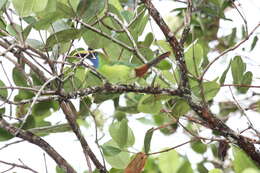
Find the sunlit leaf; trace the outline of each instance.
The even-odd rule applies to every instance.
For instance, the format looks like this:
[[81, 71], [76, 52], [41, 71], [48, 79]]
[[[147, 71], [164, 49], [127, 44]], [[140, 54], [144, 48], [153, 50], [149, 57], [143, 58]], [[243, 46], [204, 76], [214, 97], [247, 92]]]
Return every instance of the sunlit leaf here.
[[195, 41], [192, 45], [189, 46], [185, 53], [185, 59], [187, 68], [189, 72], [196, 76], [197, 76], [201, 73], [200, 70], [200, 66], [202, 62], [204, 54], [203, 49], [203, 48], [200, 44]]
[[170, 150], [172, 151], [162, 153], [160, 154], [158, 162], [160, 170], [164, 173], [177, 173], [178, 169], [180, 168], [182, 164], [182, 160], [179, 155], [175, 150]]
[[249, 158], [247, 154], [242, 150], [235, 146], [232, 146], [233, 156], [234, 158], [233, 163], [234, 169], [236, 173], [242, 173], [245, 169], [249, 168], [253, 168], [258, 169], [257, 167], [251, 159], [252, 158]]
[[[205, 82], [202, 84], [203, 88], [203, 90], [202, 89], [200, 85], [197, 85], [193, 87], [192, 88], [193, 93], [198, 97], [201, 97], [201, 94], [205, 94], [204, 95], [206, 101], [208, 101], [214, 98], [219, 91], [220, 89], [220, 87], [218, 83], [214, 81], [210, 82]], [[201, 92], [203, 91], [204, 92], [203, 93]]]
[[162, 105], [161, 100], [157, 100], [156, 97], [157, 96], [144, 95], [140, 101], [139, 101], [138, 105], [138, 109], [140, 112], [156, 114], [159, 113], [162, 107]]
[[20, 16], [23, 17], [27, 16], [34, 12], [38, 12], [44, 10], [48, 2], [48, 0], [12, 0], [14, 7]]
[[[111, 156], [104, 155], [105, 158], [108, 163], [114, 168], [120, 169], [124, 169], [128, 164], [130, 161], [130, 157], [128, 152], [123, 151], [115, 155]], [[102, 145], [102, 147], [111, 146], [117, 148], [118, 148], [118, 147], [114, 141], [111, 140]]]
[[110, 135], [112, 138], [117, 144], [120, 148], [123, 148], [131, 146], [134, 144], [134, 136], [132, 130], [128, 127], [126, 118], [125, 120], [124, 118], [122, 121], [114, 123], [110, 125], [109, 130]]

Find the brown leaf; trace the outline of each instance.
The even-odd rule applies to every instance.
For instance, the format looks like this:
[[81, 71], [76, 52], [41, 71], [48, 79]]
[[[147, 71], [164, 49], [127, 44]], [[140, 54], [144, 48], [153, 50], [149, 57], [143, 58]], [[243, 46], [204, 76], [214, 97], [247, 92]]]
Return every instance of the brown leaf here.
[[134, 159], [129, 163], [127, 167], [124, 171], [124, 173], [141, 173], [144, 167], [148, 156], [144, 153], [142, 152], [138, 152], [140, 153], [137, 153]]

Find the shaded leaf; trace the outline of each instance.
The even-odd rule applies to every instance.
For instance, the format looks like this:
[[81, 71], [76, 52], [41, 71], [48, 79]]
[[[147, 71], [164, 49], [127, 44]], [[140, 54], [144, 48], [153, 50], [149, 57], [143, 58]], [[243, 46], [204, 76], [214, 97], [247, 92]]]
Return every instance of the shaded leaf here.
[[[8, 94], [8, 90], [6, 89], [0, 89], [0, 98], [1, 97], [5, 99], [7, 98]], [[4, 83], [0, 80], [0, 88], [2, 87], [6, 87]]]
[[[247, 72], [243, 75], [243, 77], [241, 83], [241, 85], [249, 85], [250, 86], [252, 82], [253, 74], [253, 73], [249, 71]], [[246, 93], [250, 87], [239, 87], [237, 88], [240, 93]]]
[[63, 30], [55, 33], [49, 36], [46, 42], [46, 48], [52, 48], [55, 44], [60, 43], [65, 43], [71, 41], [80, 37], [82, 33], [82, 30], [74, 29], [65, 29], [67, 30]]
[[235, 84], [240, 84], [241, 81], [243, 77], [243, 75], [246, 69], [246, 65], [243, 61], [240, 56], [236, 56], [231, 62], [231, 68], [233, 80], [234, 85]]
[[207, 150], [207, 145], [204, 144], [200, 141], [196, 141], [192, 143], [191, 144], [191, 148], [196, 152], [202, 154], [206, 152]]
[[229, 71], [231, 64], [231, 60], [228, 66], [224, 72], [222, 74], [220, 80], [219, 79], [220, 84], [224, 84], [226, 77], [228, 71]]
[[14, 136], [10, 134], [10, 133], [5, 130], [1, 128], [0, 129], [0, 141], [6, 141], [14, 137]]
[[258, 41], [258, 37], [256, 36], [255, 36], [252, 42], [250, 50], [251, 51], [254, 49]]
[[154, 130], [152, 129], [154, 128], [152, 128], [148, 130], [145, 135], [144, 142], [144, 149], [145, 153], [148, 153], [150, 149], [151, 140], [153, 135]]
[[109, 156], [114, 156], [120, 153], [122, 151], [118, 148], [113, 146], [105, 145], [106, 146], [101, 146], [102, 150], [104, 154], [104, 155]]
[[177, 100], [171, 109], [171, 115], [173, 115], [175, 117], [179, 117], [185, 114], [190, 110], [190, 106], [188, 104], [184, 99], [181, 98], [177, 99]]

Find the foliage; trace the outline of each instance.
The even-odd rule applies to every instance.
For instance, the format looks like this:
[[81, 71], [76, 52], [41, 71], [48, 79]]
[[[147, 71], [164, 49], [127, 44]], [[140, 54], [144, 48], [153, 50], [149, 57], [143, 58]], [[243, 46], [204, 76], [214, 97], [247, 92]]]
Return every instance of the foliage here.
[[[237, 134], [225, 124], [238, 114], [246, 117], [260, 111], [259, 93], [255, 92], [253, 86], [259, 79], [242, 53], [226, 58], [224, 64], [217, 66], [215, 62], [229, 52], [236, 49], [253, 35], [249, 32], [244, 24], [241, 38], [237, 32], [238, 28], [231, 28], [229, 35], [217, 34], [221, 27], [220, 22], [229, 21], [231, 25], [235, 22], [226, 17], [226, 12], [235, 7], [235, 2], [226, 0], [192, 1], [192, 7], [188, 6], [188, 1], [175, 3], [185, 4], [183, 8], [173, 8], [170, 16], [163, 18], [157, 17], [162, 22], [157, 22], [167, 39], [157, 40], [157, 34], [151, 28], [147, 30], [151, 16], [155, 21], [157, 13], [152, 13], [145, 0], [138, 3], [132, 0], [18, 0], [0, 0], [0, 41], [1, 51], [0, 64], [3, 71], [0, 77], [0, 141], [8, 141], [16, 136], [39, 146], [57, 162], [56, 172], [69, 172], [74, 168], [66, 162], [59, 162], [61, 156], [53, 154], [47, 146], [34, 139], [56, 133], [68, 132], [75, 133], [84, 150], [86, 158], [92, 160], [97, 171], [106, 172], [98, 156], [92, 149], [96, 147], [101, 151], [111, 173], [138, 173], [142, 171], [152, 173], [182, 173], [204, 172], [216, 173], [227, 172], [231, 170], [240, 173], [257, 173], [260, 163], [251, 159], [257, 154], [245, 149], [239, 140], [249, 140], [243, 143], [253, 145], [255, 141], [259, 141], [259, 133], [252, 122], [247, 118], [249, 132], [244, 135]], [[96, 69], [91, 66], [90, 60], [74, 55], [91, 47], [99, 52], [100, 66]], [[144, 77], [135, 76], [135, 68], [144, 66], [166, 52], [172, 52], [169, 57], [146, 69]], [[88, 146], [81, 130], [82, 126], [88, 129], [95, 127], [97, 133], [97, 146]], [[159, 130], [165, 141], [174, 141], [171, 146], [154, 146]], [[113, 117], [107, 117], [101, 107], [108, 101], [113, 102]], [[67, 124], [55, 124], [48, 119], [58, 114], [65, 114]], [[189, 142], [188, 152], [201, 159], [195, 162], [187, 152], [179, 152], [178, 148]], [[255, 35], [251, 41], [250, 48], [242, 51], [252, 52], [256, 49], [259, 36]], [[222, 140], [232, 146], [232, 153], [222, 150], [219, 144]], [[248, 96], [256, 96], [246, 100], [247, 108], [242, 107], [236, 97], [244, 98]], [[225, 92], [225, 85], [230, 87], [228, 99], [218, 97]], [[135, 146], [138, 135], [143, 135], [143, 146]], [[131, 122], [137, 122], [142, 124], [143, 129], [137, 129]], [[98, 141], [101, 133], [106, 136], [107, 141]], [[187, 143], [177, 138], [180, 133], [184, 139], [190, 139]], [[175, 38], [180, 48], [171, 44]], [[202, 133], [206, 128], [212, 129], [206, 135]], [[222, 73], [211, 72], [220, 67]], [[167, 36], [165, 27], [169, 27], [171, 31]], [[219, 54], [214, 59], [210, 58], [212, 54]], [[251, 138], [250, 131], [258, 138]], [[64, 121], [63, 116], [59, 116], [59, 121]], [[187, 27], [191, 28], [190, 32], [186, 32]], [[12, 63], [7, 67], [2, 64]], [[253, 110], [248, 114], [245, 110]], [[183, 46], [179, 40], [184, 40]], [[148, 131], [147, 126], [151, 127]]]

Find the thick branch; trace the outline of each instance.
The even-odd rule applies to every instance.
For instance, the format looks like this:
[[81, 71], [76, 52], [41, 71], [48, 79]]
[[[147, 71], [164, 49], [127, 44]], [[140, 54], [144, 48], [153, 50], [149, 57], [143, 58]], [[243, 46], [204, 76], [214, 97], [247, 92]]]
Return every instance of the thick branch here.
[[107, 173], [107, 171], [104, 166], [100, 163], [93, 152], [90, 148], [87, 142], [82, 134], [80, 129], [76, 121], [76, 117], [77, 115], [73, 110], [76, 108], [73, 108], [73, 104], [71, 102], [67, 101], [61, 101], [60, 104], [61, 108], [66, 116], [66, 118], [68, 121], [73, 131], [77, 137], [83, 149], [88, 165], [89, 165], [89, 156], [90, 158], [96, 167], [100, 172], [101, 173]]
[[52, 157], [59, 166], [67, 172], [72, 173], [76, 173], [76, 172], [64, 158], [51, 146], [44, 140], [38, 136], [37, 136], [32, 133], [21, 129], [17, 134], [16, 133], [19, 129], [15, 127], [6, 122], [1, 116], [0, 118], [0, 127], [4, 129], [10, 133], [11, 134], [15, 136], [15, 134], [17, 135], [16, 136], [25, 140], [38, 146], [46, 152], [51, 157]]
[[[179, 67], [181, 78], [180, 88], [185, 90], [185, 92], [189, 93], [188, 75], [187, 77], [187, 75], [188, 73], [184, 59], [184, 53], [182, 45], [178, 42], [177, 38], [175, 37], [173, 33], [168, 26], [152, 3], [151, 0], [142, 0], [149, 12], [149, 13], [153, 18], [165, 36], [167, 41], [168, 41], [172, 49], [176, 59], [178, 67]], [[187, 32], [189, 31], [187, 28]]]
[[149, 11], [149, 13], [153, 18], [164, 34], [167, 40], [172, 48], [176, 58], [177, 64], [180, 70], [181, 78], [180, 88], [182, 92], [183, 97], [189, 104], [192, 110], [196, 112], [202, 119], [208, 122], [210, 128], [219, 132], [224, 137], [233, 139], [236, 144], [241, 148], [260, 166], [260, 154], [255, 147], [253, 143], [252, 143], [245, 137], [239, 134], [237, 134], [224, 123], [213, 115], [207, 106], [202, 106], [193, 101], [192, 96], [191, 98], [190, 90], [188, 82], [188, 75], [187, 77], [188, 72], [185, 65], [184, 56], [182, 45], [178, 41], [156, 9], [151, 2], [151, 0], [142, 0], [146, 7]]

